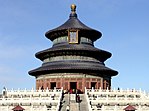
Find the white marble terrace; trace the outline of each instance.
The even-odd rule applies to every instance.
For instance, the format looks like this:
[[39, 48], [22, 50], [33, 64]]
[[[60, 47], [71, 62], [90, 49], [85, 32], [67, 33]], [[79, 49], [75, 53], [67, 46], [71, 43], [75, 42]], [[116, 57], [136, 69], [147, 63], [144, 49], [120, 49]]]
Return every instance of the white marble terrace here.
[[144, 91], [132, 89], [130, 91], [129, 89], [125, 90], [120, 89], [118, 90], [109, 90], [95, 89], [91, 88], [93, 89], [85, 89], [85, 94], [87, 101], [89, 111], [124, 111], [123, 109], [129, 105], [130, 105], [134, 106], [137, 110], [135, 111], [149, 111], [149, 94]]
[[[130, 105], [134, 106], [137, 110], [135, 111], [149, 111], [149, 94], [144, 91], [132, 89], [131, 90], [127, 89], [128, 90], [121, 90], [123, 89], [118, 90], [112, 89], [114, 90], [90, 89], [86, 89], [85, 87], [85, 96], [87, 101], [86, 105], [88, 106], [88, 110], [91, 111], [124, 111], [123, 109], [129, 105]], [[19, 105], [25, 109], [25, 111], [59, 111], [60, 107], [60, 101], [61, 103], [63, 89], [58, 89], [34, 90], [35, 89], [28, 90], [24, 89], [24, 90], [17, 89], [19, 90], [10, 90], [4, 89], [0, 95], [0, 111], [12, 111], [12, 110], [15, 106]]]
[[60, 103], [62, 96], [62, 90], [64, 89], [56, 89], [36, 90], [33, 89], [29, 90], [23, 89], [25, 90], [19, 90], [21, 89], [15, 90], [11, 90], [3, 89], [2, 94], [0, 94], [0, 111], [12, 111], [12, 110], [15, 106], [19, 105], [25, 109], [25, 111], [54, 111], [58, 111], [60, 107]]

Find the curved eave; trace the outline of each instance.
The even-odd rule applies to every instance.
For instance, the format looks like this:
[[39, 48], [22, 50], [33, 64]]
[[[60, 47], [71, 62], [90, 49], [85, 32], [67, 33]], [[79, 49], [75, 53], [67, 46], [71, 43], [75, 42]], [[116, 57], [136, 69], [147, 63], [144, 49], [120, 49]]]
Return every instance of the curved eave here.
[[73, 52], [73, 51], [80, 52], [87, 52], [87, 53], [92, 55], [93, 53], [95, 57], [96, 56], [99, 57], [103, 56], [101, 57], [105, 59], [103, 61], [111, 57], [112, 54], [109, 52], [102, 50], [101, 50], [90, 45], [80, 44], [70, 44], [72, 45], [68, 44], [63, 44], [65, 45], [61, 45], [55, 46], [53, 47], [39, 52], [35, 54], [36, 57], [41, 60], [45, 59], [45, 58], [44, 56], [48, 54], [49, 56], [51, 52], [52, 53], [58, 54], [55, 52], [64, 52], [68, 51]]
[[35, 55], [38, 59], [43, 60], [48, 56], [45, 55], [49, 55], [49, 57], [51, 53], [57, 54], [57, 52], [60, 53], [67, 52], [67, 51], [71, 52], [75, 51], [73, 52], [87, 52], [89, 54], [96, 56], [96, 57], [102, 59], [100, 58], [101, 56], [103, 60], [101, 61], [103, 62], [109, 58], [110, 58], [112, 54], [109, 52], [95, 48], [95, 47], [88, 45], [84, 45], [78, 44], [80, 45], [76, 44], [69, 45], [65, 44], [67, 45], [62, 45], [53, 47], [42, 51], [35, 54]]
[[49, 63], [38, 68], [31, 71], [29, 71], [29, 74], [33, 76], [37, 76], [43, 74], [55, 73], [62, 72], [60, 73], [65, 72], [81, 72], [94, 73], [98, 73], [104, 75], [111, 76], [115, 76], [119, 73], [118, 72], [107, 67], [106, 67], [102, 64], [94, 62], [85, 62], [79, 61], [81, 62], [77, 61], [77, 62], [72, 61], [74, 62], [70, 61], [72, 62], [68, 61], [67, 62], [65, 61], [61, 61], [56, 62], [49, 62]]
[[91, 28], [90, 28], [84, 24], [76, 17], [72, 17], [70, 18], [62, 25], [54, 29], [50, 30], [45, 33], [45, 36], [49, 39], [53, 41], [55, 38], [62, 36], [67, 36], [68, 34], [68, 30], [72, 29], [76, 29], [79, 30], [79, 36], [84, 36], [89, 38], [94, 41], [98, 39], [102, 36], [101, 32], [98, 31]]

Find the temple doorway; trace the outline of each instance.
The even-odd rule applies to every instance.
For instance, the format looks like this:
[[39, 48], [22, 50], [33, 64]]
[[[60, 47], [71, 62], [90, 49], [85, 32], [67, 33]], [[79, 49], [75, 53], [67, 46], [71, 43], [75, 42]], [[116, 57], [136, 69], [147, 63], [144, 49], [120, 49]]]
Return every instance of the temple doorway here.
[[53, 88], [56, 87], [56, 82], [52, 82], [50, 83], [51, 85], [51, 89], [55, 89]]
[[96, 82], [91, 82], [91, 89], [93, 87], [95, 90], [96, 86]]
[[70, 82], [70, 89], [77, 89], [77, 82]]

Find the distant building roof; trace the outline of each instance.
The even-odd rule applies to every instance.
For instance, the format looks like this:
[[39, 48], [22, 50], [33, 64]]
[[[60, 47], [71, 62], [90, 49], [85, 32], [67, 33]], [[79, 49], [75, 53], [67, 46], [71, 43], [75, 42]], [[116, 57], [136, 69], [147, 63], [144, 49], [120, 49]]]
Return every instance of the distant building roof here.
[[18, 106], [15, 107], [11, 110], [16, 111], [20, 111], [25, 110], [25, 109], [18, 105]]
[[129, 105], [125, 108], [123, 109], [126, 111], [131, 111], [138, 110], [136, 108], [131, 105]]

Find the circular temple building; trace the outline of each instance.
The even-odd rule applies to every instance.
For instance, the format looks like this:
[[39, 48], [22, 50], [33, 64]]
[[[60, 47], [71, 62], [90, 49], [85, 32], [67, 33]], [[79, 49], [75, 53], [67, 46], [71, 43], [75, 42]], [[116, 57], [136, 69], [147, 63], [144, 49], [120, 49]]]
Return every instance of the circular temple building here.
[[35, 76], [36, 80], [36, 89], [42, 88], [43, 89], [50, 88], [48, 89], [53, 89], [54, 87], [59, 88], [63, 87], [64, 90], [79, 90], [84, 93], [85, 86], [87, 88], [106, 89], [110, 89], [111, 87], [111, 76], [115, 76], [119, 73], [118, 72], [109, 68], [105, 66], [104, 62], [113, 55], [109, 52], [94, 47], [94, 42], [102, 36], [101, 32], [100, 32], [89, 27], [82, 23], [77, 17], [76, 11], [76, 7], [75, 5], [71, 5], [71, 12], [69, 18], [65, 23], [58, 27], [54, 29], [50, 30], [46, 32], [45, 36], [53, 42], [53, 46], [52, 47], [42, 51], [38, 52], [35, 56], [43, 62], [41, 66], [42, 67], [37, 68], [28, 72], [31, 76]]

